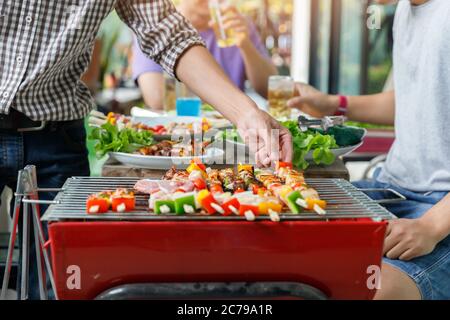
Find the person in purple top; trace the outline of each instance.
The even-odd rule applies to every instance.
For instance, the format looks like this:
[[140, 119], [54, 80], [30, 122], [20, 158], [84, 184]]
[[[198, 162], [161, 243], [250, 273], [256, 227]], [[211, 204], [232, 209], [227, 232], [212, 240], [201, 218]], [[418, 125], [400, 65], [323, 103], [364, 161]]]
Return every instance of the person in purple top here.
[[[210, 52], [235, 85], [243, 91], [245, 87], [245, 81], [249, 80], [253, 88], [263, 97], [267, 97], [267, 85], [269, 76], [277, 74], [277, 69], [271, 61], [267, 50], [263, 44], [254, 25], [233, 6], [227, 8], [227, 17], [224, 22], [224, 28], [233, 28], [236, 33], [236, 46], [224, 48], [219, 47], [210, 22], [211, 18], [207, 0], [182, 0], [178, 9], [193, 25], [197, 29], [204, 40]], [[133, 49], [133, 60], [132, 64], [133, 76], [141, 89], [145, 104], [154, 110], [163, 109], [163, 92], [164, 80], [162, 68], [144, 55], [135, 38]]]

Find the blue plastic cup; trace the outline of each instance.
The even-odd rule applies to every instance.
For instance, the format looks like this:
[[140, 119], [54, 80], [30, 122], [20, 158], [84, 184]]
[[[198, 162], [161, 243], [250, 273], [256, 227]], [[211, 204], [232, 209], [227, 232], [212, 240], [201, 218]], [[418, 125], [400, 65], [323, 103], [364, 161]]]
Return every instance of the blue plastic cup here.
[[177, 116], [187, 116], [200, 117], [201, 113], [201, 99], [197, 97], [185, 97], [181, 98], [177, 98], [176, 102], [176, 106]]

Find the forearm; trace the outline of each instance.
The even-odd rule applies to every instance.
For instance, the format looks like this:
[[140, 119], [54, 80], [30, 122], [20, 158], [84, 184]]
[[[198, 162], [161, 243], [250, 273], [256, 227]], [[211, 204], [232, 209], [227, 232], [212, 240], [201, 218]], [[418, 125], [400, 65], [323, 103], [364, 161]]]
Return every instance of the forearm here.
[[421, 218], [424, 223], [426, 223], [430, 230], [436, 237], [438, 242], [442, 241], [445, 238], [450, 235], [450, 193], [442, 200], [431, 209]]
[[210, 54], [204, 47], [198, 46], [194, 46], [184, 53], [178, 63], [176, 71], [177, 77], [182, 81], [204, 101], [213, 106], [228, 119], [236, 125], [244, 114], [253, 112], [257, 109], [256, 105], [231, 82], [223, 71]]
[[163, 109], [164, 91], [164, 79], [162, 74], [158, 73], [153, 73], [147, 72], [140, 75], [137, 81], [142, 94], [145, 105], [149, 107], [154, 110], [159, 110]]
[[394, 125], [395, 117], [395, 96], [394, 91], [384, 93], [364, 96], [352, 96], [348, 98], [348, 108], [347, 115], [350, 120], [383, 125]]
[[276, 75], [278, 72], [276, 68], [272, 62], [267, 58], [262, 55], [255, 47], [251, 41], [245, 41], [240, 48], [240, 49], [244, 62], [246, 74], [248, 79], [257, 93], [266, 98], [268, 93], [268, 78], [273, 75]]

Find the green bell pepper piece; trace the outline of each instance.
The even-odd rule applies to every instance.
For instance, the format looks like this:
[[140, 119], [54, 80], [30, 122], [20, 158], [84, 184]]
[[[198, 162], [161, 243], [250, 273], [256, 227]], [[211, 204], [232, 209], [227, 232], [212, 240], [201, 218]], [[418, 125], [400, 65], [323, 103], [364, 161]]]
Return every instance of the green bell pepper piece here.
[[303, 199], [299, 191], [293, 191], [286, 196], [286, 203], [292, 213], [296, 214], [300, 214], [303, 210], [303, 208], [296, 203], [297, 199]]
[[[156, 199], [155, 204], [154, 212], [159, 215], [162, 214], [175, 213], [175, 204], [173, 200], [157, 200]], [[169, 210], [171, 211], [166, 212], [167, 208], [171, 209]]]

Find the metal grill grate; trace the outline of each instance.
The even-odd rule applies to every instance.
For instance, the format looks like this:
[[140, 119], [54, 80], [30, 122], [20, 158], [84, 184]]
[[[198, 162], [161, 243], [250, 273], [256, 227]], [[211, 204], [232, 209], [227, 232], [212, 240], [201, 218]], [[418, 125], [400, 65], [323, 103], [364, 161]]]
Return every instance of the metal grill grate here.
[[[104, 190], [109, 190], [121, 187], [132, 189], [138, 178], [119, 178], [75, 177], [67, 180], [61, 192], [55, 197], [55, 203], [50, 206], [41, 220], [48, 221], [71, 220], [109, 220], [113, 221], [126, 220], [160, 221], [175, 220], [185, 221], [202, 220], [215, 220], [226, 221], [245, 220], [244, 216], [225, 216], [216, 215], [210, 216], [198, 214], [177, 216], [178, 215], [153, 215], [147, 210], [149, 195], [136, 194], [136, 210], [131, 213], [110, 213], [99, 215], [87, 215], [85, 207], [85, 201], [89, 195]], [[396, 218], [391, 213], [372, 200], [367, 195], [357, 190], [349, 181], [338, 179], [307, 179], [307, 183], [318, 191], [322, 199], [328, 202], [327, 215], [323, 216], [307, 211], [299, 215], [285, 213], [280, 216], [282, 220], [318, 220], [337, 219], [370, 218], [378, 221]], [[269, 220], [269, 216], [259, 216], [256, 220]]]

